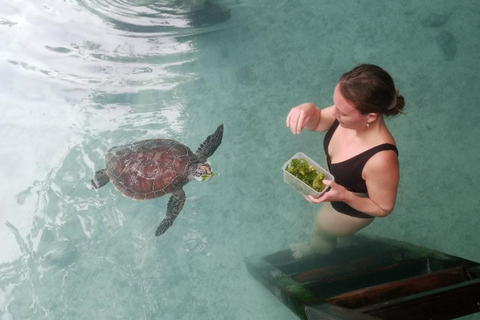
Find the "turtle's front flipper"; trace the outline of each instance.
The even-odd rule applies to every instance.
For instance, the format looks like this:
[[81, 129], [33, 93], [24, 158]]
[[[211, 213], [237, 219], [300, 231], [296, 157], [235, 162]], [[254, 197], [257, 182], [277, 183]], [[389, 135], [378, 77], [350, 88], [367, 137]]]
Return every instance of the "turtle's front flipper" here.
[[92, 186], [96, 189], [98, 189], [103, 186], [109, 182], [109, 178], [107, 174], [105, 169], [103, 169], [96, 172], [94, 177], [91, 181]]
[[155, 235], [159, 236], [166, 232], [167, 229], [171, 226], [178, 215], [182, 209], [184, 205], [186, 196], [184, 190], [180, 189], [174, 193], [173, 193], [168, 203], [166, 216], [160, 224], [157, 229]]
[[199, 147], [196, 152], [196, 155], [200, 162], [201, 163], [205, 162], [209, 156], [210, 157], [213, 154], [221, 143], [222, 142], [224, 127], [222, 123], [216, 130], [214, 133], [207, 137], [205, 141]]

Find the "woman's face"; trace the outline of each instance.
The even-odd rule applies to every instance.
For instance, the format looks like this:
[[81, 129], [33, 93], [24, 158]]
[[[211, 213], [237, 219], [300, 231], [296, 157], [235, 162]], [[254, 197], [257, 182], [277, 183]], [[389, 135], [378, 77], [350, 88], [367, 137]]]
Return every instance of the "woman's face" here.
[[344, 98], [339, 89], [339, 84], [336, 85], [333, 96], [334, 105], [334, 109], [333, 113], [336, 118], [339, 122], [342, 127], [349, 129], [358, 129], [366, 127], [368, 115], [362, 115], [355, 107], [352, 103]]

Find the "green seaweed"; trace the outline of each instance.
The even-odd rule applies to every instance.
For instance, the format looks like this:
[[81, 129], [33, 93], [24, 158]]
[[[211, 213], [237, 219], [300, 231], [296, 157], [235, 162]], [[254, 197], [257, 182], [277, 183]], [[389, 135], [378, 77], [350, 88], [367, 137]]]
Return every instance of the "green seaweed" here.
[[202, 182], [207, 180], [216, 175], [218, 175], [218, 173], [212, 172], [209, 174], [202, 175], [201, 180]]
[[325, 185], [323, 182], [325, 175], [319, 172], [311, 165], [309, 165], [307, 160], [302, 158], [300, 159], [292, 159], [291, 164], [286, 166], [286, 171], [293, 175], [300, 180], [309, 186], [313, 189], [319, 192], [323, 191], [325, 189]]

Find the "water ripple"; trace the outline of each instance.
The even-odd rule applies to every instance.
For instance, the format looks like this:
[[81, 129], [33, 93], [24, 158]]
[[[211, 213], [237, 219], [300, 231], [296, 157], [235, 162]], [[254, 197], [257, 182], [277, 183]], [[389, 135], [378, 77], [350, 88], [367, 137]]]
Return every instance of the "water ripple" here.
[[202, 27], [211, 26], [230, 19], [230, 10], [205, 0], [187, 1], [175, 1], [169, 0], [165, 1], [138, 1], [134, 0], [129, 1], [115, 0], [104, 1], [96, 0], [77, 0], [78, 4], [95, 15], [99, 16], [104, 21], [110, 24], [116, 29], [133, 33], [157, 33], [178, 32], [178, 29], [184, 29], [194, 27]]
[[0, 18], [0, 24], [10, 27], [2, 43], [12, 49], [5, 53], [5, 59], [11, 66], [23, 69], [16, 71], [20, 74], [25, 71], [37, 78], [47, 78], [72, 90], [92, 90], [108, 92], [136, 92], [149, 89], [162, 90], [171, 90], [179, 84], [196, 78], [196, 74], [191, 72], [190, 65], [195, 62], [197, 49], [194, 35], [217, 31], [226, 27], [221, 23], [231, 18], [229, 10], [206, 1], [182, 1], [70, 0], [70, 2], [58, 3], [48, 1], [44, 4], [30, 3], [23, 12], [16, 12], [12, 9], [10, 14]]

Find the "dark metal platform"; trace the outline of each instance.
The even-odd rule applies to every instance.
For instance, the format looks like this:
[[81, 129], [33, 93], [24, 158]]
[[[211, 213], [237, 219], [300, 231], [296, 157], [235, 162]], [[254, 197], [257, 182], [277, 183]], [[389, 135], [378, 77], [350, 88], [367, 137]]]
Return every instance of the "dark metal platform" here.
[[302, 319], [349, 320], [379, 320], [452, 319], [480, 311], [480, 264], [475, 262], [404, 242], [383, 238], [355, 236], [352, 244], [327, 255], [311, 255], [297, 260], [292, 257], [290, 249], [265, 256], [253, 256], [246, 259], [246, 264], [250, 273], [297, 315]]

